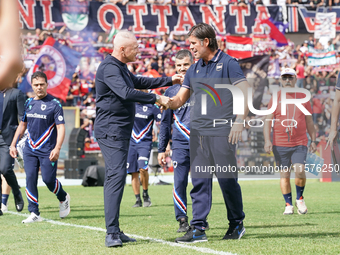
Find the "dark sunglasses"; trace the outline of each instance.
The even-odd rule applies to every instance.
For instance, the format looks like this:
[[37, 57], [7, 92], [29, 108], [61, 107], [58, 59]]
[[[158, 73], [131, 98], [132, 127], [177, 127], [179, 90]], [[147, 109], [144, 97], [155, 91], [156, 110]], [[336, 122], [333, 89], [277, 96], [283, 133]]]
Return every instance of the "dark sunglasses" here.
[[290, 81], [294, 80], [295, 77], [291, 76], [282, 76], [281, 78], [283, 81], [288, 79]]

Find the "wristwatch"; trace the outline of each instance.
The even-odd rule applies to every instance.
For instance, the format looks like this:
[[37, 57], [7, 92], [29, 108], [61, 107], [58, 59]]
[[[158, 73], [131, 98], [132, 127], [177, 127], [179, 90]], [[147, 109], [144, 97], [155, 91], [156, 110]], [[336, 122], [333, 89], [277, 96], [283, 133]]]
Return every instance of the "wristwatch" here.
[[160, 95], [156, 94], [156, 101], [157, 103], [160, 99]]
[[237, 118], [235, 121], [235, 123], [238, 123], [243, 124], [244, 122], [245, 121], [241, 118]]

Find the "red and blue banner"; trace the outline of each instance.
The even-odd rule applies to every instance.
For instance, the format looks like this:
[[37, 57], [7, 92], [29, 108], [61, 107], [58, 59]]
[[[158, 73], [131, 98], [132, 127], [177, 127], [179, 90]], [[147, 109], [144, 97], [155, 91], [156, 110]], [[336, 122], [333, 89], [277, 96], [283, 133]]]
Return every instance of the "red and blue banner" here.
[[309, 52], [306, 54], [308, 58], [307, 64], [310, 66], [324, 66], [336, 64], [336, 55], [335, 51], [329, 51], [327, 52], [322, 52], [318, 53], [314, 52]]
[[[25, 82], [31, 83], [31, 77], [33, 73], [37, 71], [41, 71], [45, 73], [48, 79], [48, 86], [47, 93], [64, 101], [66, 101], [66, 97], [68, 93], [73, 73], [74, 73], [77, 66], [82, 55], [66, 46], [61, 44], [56, 41], [50, 36], [44, 43], [41, 48], [35, 60], [33, 65], [27, 74]], [[21, 87], [27, 88], [25, 84]]]
[[315, 29], [315, 19], [318, 12], [325, 13], [332, 12], [336, 12], [336, 31], [340, 33], [340, 6], [322, 7], [312, 10], [308, 7], [301, 5], [291, 5], [286, 8], [287, 15], [282, 15], [279, 6], [247, 5], [246, 7], [234, 5], [217, 6], [203, 5], [176, 6], [168, 5], [146, 4], [139, 4], [130, 2], [125, 5], [93, 1], [87, 1], [65, 0], [61, 2], [60, 0], [17, 0], [19, 4], [19, 12], [21, 28], [32, 30], [37, 28], [48, 29], [53, 28], [59, 24], [66, 24], [68, 29], [74, 31], [88, 31], [105, 32], [111, 29], [113, 19], [115, 23], [114, 26], [117, 30], [130, 28], [133, 32], [138, 33], [147, 30], [159, 33], [182, 32], [188, 31], [194, 25], [201, 22], [210, 24], [214, 27], [218, 34], [264, 34], [264, 29], [258, 21], [268, 19], [270, 16], [275, 22], [282, 21], [282, 16], [287, 16], [289, 25], [288, 29], [290, 33], [313, 33]]

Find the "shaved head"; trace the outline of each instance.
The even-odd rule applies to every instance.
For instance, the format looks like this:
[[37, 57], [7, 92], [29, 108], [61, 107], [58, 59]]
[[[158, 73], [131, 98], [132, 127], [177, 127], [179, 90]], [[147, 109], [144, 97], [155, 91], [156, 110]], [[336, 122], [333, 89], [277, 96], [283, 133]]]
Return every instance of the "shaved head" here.
[[126, 30], [122, 31], [121, 31], [115, 36], [114, 43], [114, 47], [112, 55], [113, 56], [119, 60], [124, 63], [132, 62], [136, 61], [136, 55], [139, 54], [138, 42], [134, 34], [133, 33]]
[[124, 30], [126, 31], [121, 31], [116, 34], [114, 41], [114, 49], [119, 49], [119, 48], [124, 46], [124, 47], [128, 46], [137, 40], [135, 36], [132, 32], [128, 31]]

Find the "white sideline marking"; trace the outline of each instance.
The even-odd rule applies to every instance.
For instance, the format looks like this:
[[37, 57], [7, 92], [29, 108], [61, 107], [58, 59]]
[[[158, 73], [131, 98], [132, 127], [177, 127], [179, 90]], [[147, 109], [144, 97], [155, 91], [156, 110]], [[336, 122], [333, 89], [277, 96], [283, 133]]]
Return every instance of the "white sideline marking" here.
[[[163, 244], [189, 249], [195, 250], [206, 254], [230, 255], [238, 255], [233, 253], [214, 250], [212, 249], [200, 247], [178, 243], [173, 242], [165, 241], [161, 239], [157, 239], [153, 238], [130, 234], [124, 233], [129, 236], [134, 238], [156, 242]], [[43, 221], [53, 224], [57, 225], [68, 226], [72, 227], [81, 228], [97, 231], [106, 232], [106, 229], [99, 228], [97, 227], [93, 227], [84, 225], [80, 225], [68, 223], [61, 222], [43, 218]], [[19, 213], [17, 212], [8, 211], [4, 212], [7, 213], [20, 216], [28, 217], [29, 215], [30, 214]]]

